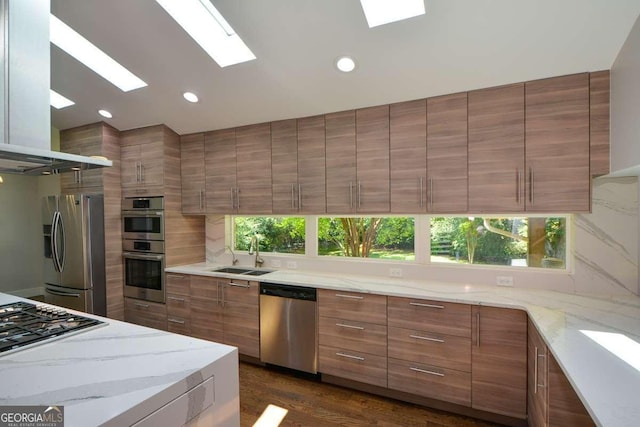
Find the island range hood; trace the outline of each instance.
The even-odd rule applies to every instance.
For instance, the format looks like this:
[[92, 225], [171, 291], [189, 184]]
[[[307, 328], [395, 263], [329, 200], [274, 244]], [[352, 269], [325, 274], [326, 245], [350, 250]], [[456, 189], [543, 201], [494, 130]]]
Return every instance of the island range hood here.
[[51, 151], [50, 82], [50, 45], [49, 26], [50, 4], [49, 0], [0, 0], [0, 47], [3, 51], [0, 60], [0, 148], [0, 173], [11, 173], [33, 175], [55, 174], [72, 171], [113, 166], [112, 162], [102, 157], [96, 158]]

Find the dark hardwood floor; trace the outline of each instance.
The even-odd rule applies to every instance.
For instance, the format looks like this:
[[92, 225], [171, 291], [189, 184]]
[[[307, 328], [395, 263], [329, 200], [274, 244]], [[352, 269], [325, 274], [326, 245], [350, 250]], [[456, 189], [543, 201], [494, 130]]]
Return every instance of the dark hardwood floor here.
[[240, 367], [240, 401], [242, 426], [252, 426], [269, 404], [289, 410], [280, 426], [392, 426], [453, 427], [474, 426], [479, 427], [496, 426], [494, 424], [423, 407], [395, 400], [389, 399], [296, 376], [292, 374], [241, 362]]

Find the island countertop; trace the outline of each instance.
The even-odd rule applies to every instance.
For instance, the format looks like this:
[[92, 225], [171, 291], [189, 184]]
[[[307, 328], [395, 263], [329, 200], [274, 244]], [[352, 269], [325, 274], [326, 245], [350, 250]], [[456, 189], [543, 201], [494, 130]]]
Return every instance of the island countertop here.
[[640, 413], [640, 297], [634, 296], [608, 298], [550, 291], [473, 285], [469, 283], [454, 283], [425, 280], [412, 280], [296, 270], [279, 270], [257, 277], [220, 273], [210, 271], [222, 265], [199, 263], [189, 265], [167, 268], [167, 272], [234, 278], [346, 291], [360, 292], [509, 308], [525, 310], [540, 333], [589, 413], [597, 425], [606, 427], [637, 426]]
[[[213, 376], [220, 383], [220, 371], [229, 376], [225, 384], [216, 384], [214, 405], [221, 405], [216, 425], [239, 425], [238, 376], [237, 348], [233, 347], [81, 313], [86, 316], [101, 319], [106, 325], [4, 355], [0, 359], [0, 405], [64, 405], [65, 426], [131, 426]], [[24, 299], [0, 293], [0, 305]]]

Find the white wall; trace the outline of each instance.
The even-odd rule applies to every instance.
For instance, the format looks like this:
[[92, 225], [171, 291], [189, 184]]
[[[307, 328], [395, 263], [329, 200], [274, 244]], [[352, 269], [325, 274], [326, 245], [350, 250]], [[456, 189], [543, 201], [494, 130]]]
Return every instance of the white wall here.
[[[497, 276], [513, 276], [514, 287], [547, 289], [586, 294], [611, 295], [626, 295], [639, 293], [638, 278], [638, 231], [640, 223], [638, 212], [639, 185], [636, 177], [619, 178], [596, 178], [593, 183], [593, 213], [573, 215], [573, 252], [569, 255], [573, 262], [572, 271], [559, 271], [536, 269], [495, 267], [443, 265], [429, 264], [426, 248], [416, 248], [417, 262], [382, 262], [378, 260], [330, 259], [323, 257], [261, 254], [266, 262], [265, 267], [274, 267], [274, 261], [280, 263], [279, 268], [289, 268], [288, 263], [293, 261], [298, 269], [321, 271], [339, 274], [360, 274], [389, 277], [389, 268], [401, 268], [405, 279], [424, 279], [495, 286]], [[232, 257], [225, 249], [227, 231], [224, 216], [207, 216], [206, 258], [208, 262], [229, 265]], [[251, 266], [254, 259], [245, 252], [236, 254], [242, 266]], [[415, 230], [426, 235], [427, 230]], [[390, 278], [390, 282], [398, 281]]]
[[623, 175], [640, 175], [640, 119], [640, 84], [639, 80], [640, 72], [640, 18], [639, 16], [629, 35], [612, 66], [611, 73], [611, 172]]

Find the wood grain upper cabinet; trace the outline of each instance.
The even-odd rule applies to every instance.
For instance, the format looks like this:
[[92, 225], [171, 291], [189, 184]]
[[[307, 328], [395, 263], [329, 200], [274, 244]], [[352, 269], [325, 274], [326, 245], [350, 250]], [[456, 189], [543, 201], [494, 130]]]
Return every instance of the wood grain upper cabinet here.
[[325, 143], [325, 116], [313, 116], [297, 120], [297, 141], [298, 185], [297, 191], [298, 207], [298, 212], [305, 213], [322, 213], [326, 212], [325, 161], [326, 154]]
[[236, 129], [226, 129], [206, 133], [204, 138], [206, 195], [206, 213], [222, 213], [226, 214], [236, 212], [236, 190], [237, 186], [236, 173]]
[[165, 126], [159, 125], [126, 131], [121, 133], [121, 169], [122, 187], [126, 191], [125, 195], [147, 195], [162, 194], [164, 181], [164, 154]]
[[440, 213], [458, 213], [467, 212], [467, 93], [461, 93], [427, 99], [427, 208], [429, 212]]
[[597, 72], [590, 74], [590, 171], [592, 176], [604, 175], [610, 173], [610, 143], [609, 139], [610, 131], [610, 125], [609, 121], [610, 113], [610, 72], [606, 70]]
[[390, 196], [391, 212], [398, 213], [418, 213], [426, 211], [426, 183], [427, 163], [426, 124], [427, 112], [426, 99], [406, 102], [390, 105]]
[[525, 96], [524, 83], [468, 92], [468, 158], [469, 192], [468, 196], [470, 212], [522, 212], [525, 208], [525, 136], [524, 132], [525, 122]]
[[326, 213], [350, 213], [355, 211], [354, 198], [354, 187], [356, 183], [356, 115], [355, 110], [326, 114], [325, 117], [326, 143]]
[[526, 177], [527, 189], [526, 210], [532, 212], [590, 212], [589, 105], [589, 73], [571, 75], [552, 78], [525, 83], [526, 119], [525, 123], [526, 151]]
[[354, 204], [358, 212], [383, 213], [390, 211], [389, 170], [389, 105], [378, 106], [356, 110], [356, 165], [357, 179]]
[[525, 312], [520, 310], [478, 306], [472, 306], [472, 408], [522, 419], [526, 419], [527, 415], [527, 316]]
[[289, 214], [297, 212], [298, 208], [297, 190], [298, 178], [298, 152], [297, 129], [297, 121], [294, 119], [272, 122], [271, 125], [271, 150], [272, 172], [272, 191], [273, 213], [284, 214]]
[[[62, 152], [86, 156], [103, 155], [103, 122], [60, 131], [60, 148]], [[98, 169], [80, 170], [69, 173], [61, 174], [61, 188], [63, 192], [102, 192], [103, 180], [103, 170], [99, 167]]]
[[182, 212], [185, 214], [204, 214], [206, 206], [205, 179], [204, 133], [193, 134], [181, 136], [180, 141], [181, 163], [181, 184]]
[[239, 213], [262, 214], [272, 213], [271, 153], [271, 129], [270, 122], [236, 128], [236, 175], [237, 179], [236, 206]]

